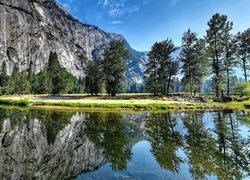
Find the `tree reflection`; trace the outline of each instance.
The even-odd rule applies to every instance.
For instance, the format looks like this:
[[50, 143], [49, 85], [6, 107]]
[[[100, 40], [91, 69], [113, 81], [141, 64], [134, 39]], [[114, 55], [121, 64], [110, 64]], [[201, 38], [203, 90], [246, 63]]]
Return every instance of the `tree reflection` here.
[[206, 127], [204, 118], [209, 114], [198, 112], [186, 112], [179, 115], [184, 123], [185, 130], [179, 129], [177, 130], [177, 125], [176, 113], [170, 113], [158, 114], [151, 114], [146, 121], [146, 130], [148, 135], [148, 139], [151, 143], [152, 148], [152, 152], [160, 166], [175, 173], [178, 173], [181, 163], [185, 161], [180, 157], [177, 156], [177, 150], [182, 149], [185, 153], [188, 159], [184, 160], [188, 163], [190, 173], [194, 179], [205, 179], [209, 176], [216, 175], [218, 179], [241, 179], [247, 176], [250, 171], [249, 163], [250, 161], [249, 156], [249, 136], [248, 139], [241, 136], [239, 128], [239, 123], [237, 117], [231, 112], [218, 112], [212, 113], [213, 115], [209, 120], [212, 118], [213, 122], [211, 128]]
[[216, 146], [213, 159], [214, 159], [214, 165], [216, 168], [215, 174], [221, 179], [241, 179], [247, 174], [244, 172], [250, 172], [249, 165], [249, 142], [239, 134], [238, 124], [236, 119], [232, 117], [232, 112], [217, 112], [214, 119], [215, 125], [214, 133], [216, 134]]
[[86, 134], [90, 139], [92, 141], [104, 151], [105, 156], [106, 160], [110, 163], [113, 170], [122, 170], [126, 169], [127, 165], [127, 160], [128, 162], [131, 158], [131, 150], [128, 146], [129, 140], [124, 130], [125, 126], [124, 122], [122, 120], [122, 114], [118, 113], [89, 113], [87, 118], [86, 124], [86, 128], [85, 132]]
[[183, 161], [182, 158], [177, 156], [176, 152], [178, 148], [182, 146], [182, 136], [174, 129], [177, 124], [176, 118], [175, 117], [170, 115], [170, 112], [162, 114], [151, 114], [147, 120], [146, 121], [146, 125], [145, 125], [147, 129], [148, 139], [151, 142], [152, 150], [151, 150], [157, 161], [161, 167], [171, 171], [175, 173], [178, 173], [180, 167], [180, 163], [184, 162]]
[[187, 129], [187, 134], [184, 135], [185, 142], [184, 149], [185, 152], [187, 156], [191, 174], [194, 179], [205, 179], [206, 175], [211, 175], [214, 170], [213, 162], [212, 161], [211, 156], [212, 158], [213, 147], [215, 146], [215, 142], [214, 140], [209, 133], [209, 132], [205, 127], [204, 123], [202, 119], [203, 115], [203, 113], [199, 112], [188, 112], [186, 113], [185, 113], [182, 119], [186, 129]]

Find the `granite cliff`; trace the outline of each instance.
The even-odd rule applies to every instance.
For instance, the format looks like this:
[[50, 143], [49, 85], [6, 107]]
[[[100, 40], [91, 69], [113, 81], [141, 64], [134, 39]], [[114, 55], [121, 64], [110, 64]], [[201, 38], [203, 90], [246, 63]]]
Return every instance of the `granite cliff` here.
[[125, 61], [127, 66], [125, 74], [128, 79], [137, 82], [142, 82], [144, 65], [146, 60], [146, 52], [139, 52], [133, 49], [122, 35], [112, 33], [108, 33], [95, 26], [81, 23], [73, 17], [53, 0], [0, 0], [0, 66], [5, 61], [8, 69], [8, 73], [11, 73], [15, 63], [17, 62], [21, 71], [26, 70], [31, 65], [33, 72], [37, 73], [43, 69], [48, 61], [49, 53], [52, 51], [56, 51], [59, 57], [60, 64], [75, 76], [84, 76], [84, 69], [88, 60], [93, 60], [97, 57], [102, 57], [103, 50], [111, 40], [121, 40], [125, 42], [127, 49], [131, 52], [131, 57]]
[[[30, 111], [9, 110], [0, 108], [1, 117], [0, 118], [0, 179], [72, 179], [82, 173], [94, 171], [102, 166], [107, 162], [112, 163], [112, 159], [119, 157], [121, 154], [115, 151], [109, 152], [106, 148], [115, 145], [120, 145], [121, 151], [123, 153], [130, 151], [134, 145], [139, 141], [145, 139], [144, 131], [145, 130], [143, 121], [147, 113], [137, 114], [125, 114], [122, 116], [116, 114], [98, 113], [68, 113], [54, 112], [36, 111], [28, 110]], [[112, 124], [111, 128], [113, 132], [103, 126], [102, 122], [108, 122]], [[120, 142], [121, 139], [126, 140], [125, 144]], [[121, 136], [113, 136], [112, 132]], [[116, 123], [109, 122], [110, 120]]]

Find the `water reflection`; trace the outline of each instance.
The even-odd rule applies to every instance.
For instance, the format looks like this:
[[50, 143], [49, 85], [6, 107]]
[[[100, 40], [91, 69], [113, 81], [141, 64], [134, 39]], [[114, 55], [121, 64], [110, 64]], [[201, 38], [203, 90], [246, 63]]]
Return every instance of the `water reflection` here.
[[106, 113], [97, 113], [91, 114], [86, 118], [86, 129], [85, 131], [88, 138], [93, 142], [101, 149], [102, 149], [106, 160], [111, 164], [113, 170], [122, 170], [126, 168], [127, 161], [131, 160], [131, 150], [128, 146], [129, 140], [124, 128], [126, 124], [122, 120], [122, 114]]
[[[204, 119], [208, 114], [197, 112], [187, 112], [180, 114], [169, 113], [163, 114], [151, 114], [147, 121], [147, 132], [149, 136], [148, 140], [149, 140], [152, 146], [152, 152], [160, 166], [175, 173], [178, 173], [181, 163], [187, 162], [189, 166], [189, 172], [194, 179], [204, 179], [210, 176], [210, 177], [214, 175], [221, 179], [241, 179], [249, 175], [249, 138], [247, 139], [243, 138], [239, 129], [239, 122], [235, 115], [231, 112], [222, 112], [210, 113], [211, 117], [210, 121], [213, 120], [214, 124], [212, 129], [207, 128]], [[184, 126], [185, 130], [177, 130], [177, 125], [180, 118]], [[187, 158], [177, 156], [178, 149], [182, 149], [187, 157]]]
[[182, 137], [180, 133], [181, 132], [176, 131], [175, 128], [177, 124], [176, 116], [171, 115], [169, 111], [168, 113], [162, 114], [155, 114], [149, 115], [145, 125], [147, 134], [148, 134], [148, 140], [150, 141], [152, 148], [152, 152], [160, 166], [168, 170], [178, 173], [180, 164], [180, 163], [184, 162], [182, 158], [177, 156], [176, 152], [183, 144]]
[[172, 112], [162, 113], [135, 113], [87, 112], [71, 112], [36, 110], [24, 110], [0, 108], [0, 157], [0, 179], [72, 179], [76, 177], [82, 179], [105, 178], [104, 174], [109, 174], [108, 178], [130, 178], [143, 179], [147, 178], [162, 179], [166, 178], [197, 179], [242, 179], [250, 176], [250, 157], [249, 114], [245, 112], [215, 112], [211, 113], [195, 112], [176, 113]]

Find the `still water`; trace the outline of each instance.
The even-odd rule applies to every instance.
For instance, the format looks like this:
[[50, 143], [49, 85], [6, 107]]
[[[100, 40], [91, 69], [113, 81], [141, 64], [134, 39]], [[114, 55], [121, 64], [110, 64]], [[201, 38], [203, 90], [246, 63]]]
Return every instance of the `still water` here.
[[139, 113], [89, 112], [69, 112], [57, 111], [8, 109], [1, 106], [0, 111], [0, 179], [116, 179], [234, 179], [250, 179], [250, 114], [245, 112], [176, 112], [154, 113], [143, 112]]

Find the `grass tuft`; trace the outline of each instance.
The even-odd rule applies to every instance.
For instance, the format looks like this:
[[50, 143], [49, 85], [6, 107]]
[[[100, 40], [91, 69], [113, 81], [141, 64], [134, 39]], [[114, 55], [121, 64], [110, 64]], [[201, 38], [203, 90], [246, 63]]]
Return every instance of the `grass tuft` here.
[[21, 100], [17, 100], [5, 99], [0, 99], [0, 105], [4, 105], [17, 106], [25, 107], [29, 106], [29, 101], [25, 99]]

